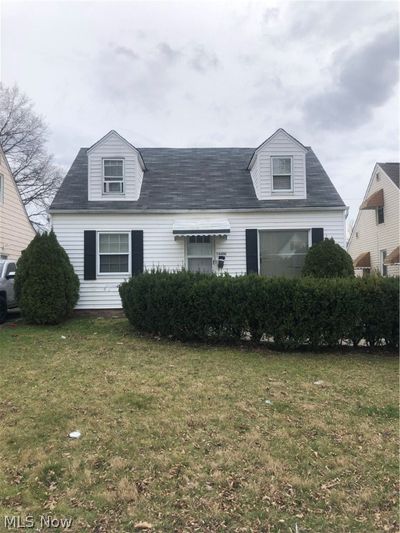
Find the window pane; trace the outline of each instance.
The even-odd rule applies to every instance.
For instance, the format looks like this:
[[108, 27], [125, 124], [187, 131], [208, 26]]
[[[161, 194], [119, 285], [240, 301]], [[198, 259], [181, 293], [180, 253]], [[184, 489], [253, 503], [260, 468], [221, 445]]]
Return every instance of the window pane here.
[[385, 260], [386, 260], [387, 252], [386, 250], [381, 250], [381, 273], [383, 276], [387, 276], [387, 265], [384, 264]]
[[129, 256], [126, 254], [122, 255], [100, 255], [100, 273], [116, 273], [120, 272], [125, 273], [129, 271], [128, 264], [128, 260]]
[[206, 237], [202, 237], [198, 236], [200, 237], [195, 237], [194, 243], [190, 237], [187, 246], [187, 252], [188, 256], [212, 256], [212, 248], [211, 239]]
[[291, 174], [291, 159], [289, 158], [273, 158], [273, 174]]
[[273, 189], [276, 190], [286, 190], [291, 189], [291, 177], [289, 176], [274, 176], [273, 179]]
[[113, 177], [122, 177], [123, 175], [123, 161], [121, 160], [104, 160], [104, 176]]
[[212, 273], [212, 259], [210, 258], [189, 258], [188, 261], [188, 267], [189, 271], [193, 272]]
[[378, 224], [380, 224], [384, 223], [384, 207], [378, 207], [377, 210], [377, 216]]
[[125, 234], [110, 233], [112, 234], [105, 234], [101, 233], [99, 237], [99, 249], [100, 253], [129, 253], [129, 235], [124, 233]]
[[261, 274], [268, 276], [276, 276], [295, 277], [300, 276], [308, 246], [308, 231], [266, 231], [260, 233], [260, 240]]
[[123, 183], [121, 182], [109, 182], [104, 186], [105, 192], [115, 193], [119, 193], [123, 192]]

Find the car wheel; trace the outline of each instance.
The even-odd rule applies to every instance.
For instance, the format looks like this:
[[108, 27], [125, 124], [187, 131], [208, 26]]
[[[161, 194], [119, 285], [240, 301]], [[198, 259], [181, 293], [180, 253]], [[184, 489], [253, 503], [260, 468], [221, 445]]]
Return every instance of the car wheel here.
[[7, 317], [7, 302], [5, 298], [1, 296], [0, 297], [0, 324], [5, 322]]

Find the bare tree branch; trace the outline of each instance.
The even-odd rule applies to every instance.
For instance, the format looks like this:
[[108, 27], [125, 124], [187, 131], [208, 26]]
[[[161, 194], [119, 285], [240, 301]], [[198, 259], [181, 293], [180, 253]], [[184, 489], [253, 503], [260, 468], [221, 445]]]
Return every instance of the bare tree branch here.
[[35, 114], [33, 104], [25, 94], [20, 92], [17, 86], [9, 88], [0, 83], [0, 144], [7, 157], [24, 204], [27, 208], [29, 216], [33, 224], [39, 228], [44, 228], [47, 223], [46, 212], [62, 180], [61, 169], [54, 164], [53, 158], [47, 151], [47, 126], [41, 117]]

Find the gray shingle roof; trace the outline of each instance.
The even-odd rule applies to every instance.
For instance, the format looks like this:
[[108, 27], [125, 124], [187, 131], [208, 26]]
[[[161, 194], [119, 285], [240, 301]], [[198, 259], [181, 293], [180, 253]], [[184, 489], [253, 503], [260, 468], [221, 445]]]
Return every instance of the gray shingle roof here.
[[87, 175], [88, 169], [87, 148], [81, 148], [53, 201], [51, 210], [105, 210], [109, 209], [166, 210], [201, 209], [253, 209], [319, 207], [344, 207], [344, 203], [311, 148], [307, 147], [306, 159], [307, 199], [279, 200], [258, 200], [254, 190], [251, 177], [247, 167], [255, 148], [139, 148], [146, 165], [140, 197], [137, 201], [88, 201], [88, 192]]
[[396, 162], [391, 162], [387, 163], [378, 163], [379, 165], [395, 184], [396, 186], [400, 188], [400, 184], [399, 173], [400, 163]]

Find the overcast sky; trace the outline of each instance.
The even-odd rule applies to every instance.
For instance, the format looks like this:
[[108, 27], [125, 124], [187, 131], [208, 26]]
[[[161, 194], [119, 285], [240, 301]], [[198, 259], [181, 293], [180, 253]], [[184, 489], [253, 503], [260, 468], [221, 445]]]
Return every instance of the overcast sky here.
[[72, 1], [24, 2], [6, 0], [1, 3], [1, 80], [7, 85], [17, 84], [34, 101], [36, 109], [49, 124], [49, 147], [58, 163], [68, 168], [80, 146], [89, 146], [111, 129], [115, 129], [136, 146], [246, 146], [255, 147], [281, 126], [306, 145], [312, 146], [351, 211], [349, 218], [354, 219], [376, 161], [398, 161], [399, 118], [398, 76], [399, 46], [398, 42], [399, 14], [396, 2], [216, 2], [76, 2]]

